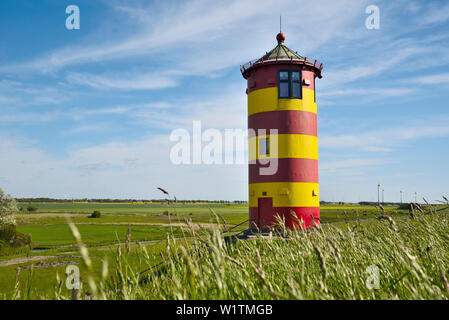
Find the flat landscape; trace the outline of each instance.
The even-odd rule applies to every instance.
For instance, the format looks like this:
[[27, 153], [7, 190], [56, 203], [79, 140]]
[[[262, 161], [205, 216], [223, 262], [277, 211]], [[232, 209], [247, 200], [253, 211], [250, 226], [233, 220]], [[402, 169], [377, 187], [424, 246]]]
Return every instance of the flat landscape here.
[[[100, 277], [103, 264], [107, 263], [109, 271], [123, 267], [118, 257], [126, 251], [126, 262], [134, 272], [150, 269], [163, 261], [168, 249], [175, 243], [191, 249], [198, 240], [205, 242], [218, 229], [221, 237], [238, 233], [248, 228], [248, 208], [244, 205], [209, 203], [205, 204], [177, 203], [164, 204], [158, 203], [79, 203], [19, 203], [23, 208], [34, 206], [37, 210], [32, 212], [22, 211], [17, 216], [17, 230], [26, 235], [30, 235], [32, 240], [31, 248], [0, 253], [0, 295], [4, 298], [46, 299], [54, 298], [57, 293], [70, 297], [70, 293], [65, 286], [67, 265], [76, 265], [80, 268], [82, 282], [93, 273], [96, 277]], [[409, 210], [399, 210], [397, 206], [386, 206], [382, 207], [353, 205], [323, 205], [321, 209], [322, 230], [339, 230], [353, 226], [375, 227], [381, 224], [386, 226], [390, 223], [375, 219], [381, 215], [390, 216], [399, 223], [403, 220], [410, 220]], [[92, 265], [87, 267], [67, 221], [73, 222], [80, 234], [83, 243], [87, 246]], [[91, 218], [92, 211], [101, 211], [101, 218]], [[432, 210], [442, 209], [434, 206]]]

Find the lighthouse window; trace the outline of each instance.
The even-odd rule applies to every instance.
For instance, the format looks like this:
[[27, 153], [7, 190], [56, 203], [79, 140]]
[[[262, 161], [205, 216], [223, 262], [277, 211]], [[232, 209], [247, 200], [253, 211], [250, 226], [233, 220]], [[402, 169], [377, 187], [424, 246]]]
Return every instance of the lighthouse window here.
[[300, 73], [298, 72], [292, 72], [292, 81], [300, 81]]
[[289, 85], [288, 81], [286, 82], [280, 82], [279, 85], [279, 97], [282, 98], [289, 98]]
[[301, 98], [301, 75], [299, 71], [294, 71], [293, 70], [291, 79], [292, 93], [292, 98]]
[[279, 76], [279, 80], [282, 81], [288, 81], [289, 79], [289, 72], [287, 71], [280, 71]]
[[301, 88], [300, 83], [293, 82], [292, 85], [292, 97], [295, 98], [300, 98], [300, 92]]
[[279, 98], [297, 98], [302, 99], [301, 90], [301, 71], [294, 71], [288, 70], [290, 71], [284, 70], [286, 71], [279, 71]]
[[289, 72], [290, 71], [279, 71], [279, 98], [288, 98], [290, 97]]

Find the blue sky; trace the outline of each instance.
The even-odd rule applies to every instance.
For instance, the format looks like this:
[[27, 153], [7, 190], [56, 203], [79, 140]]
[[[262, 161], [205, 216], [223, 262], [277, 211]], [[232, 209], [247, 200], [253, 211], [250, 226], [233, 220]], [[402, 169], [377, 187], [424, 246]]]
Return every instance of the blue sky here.
[[[404, 189], [404, 201], [412, 201], [415, 190], [419, 197], [435, 200], [449, 194], [449, 109], [449, 3], [445, 1], [222, 1], [126, 1], [3, 0], [0, 6], [0, 187], [17, 197], [100, 198], [161, 198], [156, 186], [164, 187], [179, 199], [247, 199], [247, 165], [173, 165], [170, 161], [170, 133], [178, 127], [192, 131], [192, 120], [201, 120], [204, 128], [246, 128], [246, 84], [239, 71], [240, 64], [259, 57], [274, 47], [281, 13], [287, 46], [304, 56], [313, 57], [324, 62], [323, 79], [317, 81], [320, 183], [321, 200], [336, 201], [377, 200], [377, 183], [385, 188], [385, 201], [399, 201], [399, 191]], [[72, 3], [80, 7], [81, 25], [80, 30], [67, 30], [65, 8]], [[380, 30], [370, 30], [365, 27], [367, 5], [377, 5], [380, 10]]]

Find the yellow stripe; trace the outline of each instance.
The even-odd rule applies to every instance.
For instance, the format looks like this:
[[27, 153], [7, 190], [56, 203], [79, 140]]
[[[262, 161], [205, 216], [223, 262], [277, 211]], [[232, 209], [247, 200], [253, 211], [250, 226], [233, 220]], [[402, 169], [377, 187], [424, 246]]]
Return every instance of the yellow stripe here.
[[[275, 135], [266, 135], [248, 138], [248, 153], [249, 161], [253, 161], [257, 159], [290, 158], [297, 158], [318, 159], [318, 140], [317, 136], [297, 134], [279, 134]], [[259, 155], [258, 147], [260, 146], [259, 139], [266, 139], [268, 136], [270, 145], [269, 149], [270, 155]]]
[[278, 87], [271, 87], [253, 91], [248, 94], [248, 115], [264, 112], [282, 110], [295, 110], [312, 112], [316, 114], [317, 112], [317, 106], [314, 100], [314, 90], [304, 88], [302, 89], [303, 99], [278, 99]]
[[269, 197], [273, 198], [273, 207], [319, 207], [319, 184], [315, 183], [287, 182], [278, 182], [274, 183], [259, 183], [249, 184], [249, 207], [258, 207], [258, 198]]

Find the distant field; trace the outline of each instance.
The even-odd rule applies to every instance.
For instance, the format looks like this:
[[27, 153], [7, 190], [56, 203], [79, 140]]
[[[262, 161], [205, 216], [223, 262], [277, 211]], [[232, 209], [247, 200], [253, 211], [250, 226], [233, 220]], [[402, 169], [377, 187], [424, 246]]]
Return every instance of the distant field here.
[[95, 203], [20, 203], [20, 206], [26, 207], [26, 206], [30, 205], [38, 207], [38, 212], [77, 213], [90, 213], [94, 210], [100, 210], [105, 213], [116, 214], [124, 213], [129, 214], [140, 214], [144, 213], [149, 214], [156, 214], [161, 213], [165, 210], [172, 208], [179, 211], [180, 214], [193, 212], [197, 213], [208, 212], [210, 208], [224, 208], [229, 207], [232, 209], [243, 209], [247, 207], [238, 207], [222, 204], [188, 204], [170, 203], [170, 205], [156, 203], [148, 204], [122, 203], [100, 203]]
[[[82, 233], [89, 244], [115, 242], [117, 233], [121, 239], [130, 225], [134, 228], [135, 240], [145, 240], [159, 238], [168, 231], [166, 227], [171, 224], [178, 224], [188, 220], [194, 223], [204, 224], [222, 222], [216, 215], [221, 216], [229, 227], [242, 223], [238, 230], [248, 227], [248, 208], [244, 206], [230, 206], [219, 204], [198, 205], [192, 204], [176, 204], [172, 205], [156, 204], [108, 203], [32, 203], [38, 210], [34, 212], [19, 214], [17, 219], [19, 231], [32, 235], [33, 242], [43, 246], [65, 245], [73, 242], [67, 226], [67, 218], [79, 225]], [[322, 224], [357, 220], [373, 219], [381, 211], [374, 206], [321, 206], [321, 220]], [[95, 209], [101, 211], [102, 217], [97, 220], [88, 217]], [[392, 214], [405, 212], [393, 207], [385, 207], [385, 211]], [[20, 205], [26, 207], [26, 202]]]

